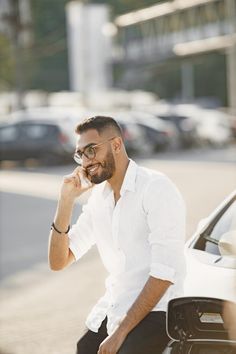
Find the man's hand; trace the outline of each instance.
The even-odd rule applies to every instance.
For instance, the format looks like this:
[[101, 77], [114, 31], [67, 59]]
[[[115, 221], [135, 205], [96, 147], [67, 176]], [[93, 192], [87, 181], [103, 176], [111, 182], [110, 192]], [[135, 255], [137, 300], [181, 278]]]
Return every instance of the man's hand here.
[[118, 352], [126, 337], [127, 336], [119, 332], [119, 330], [116, 330], [115, 332], [107, 337], [106, 338], [100, 345], [99, 347], [98, 354], [114, 354], [118, 353]]
[[147, 316], [163, 295], [171, 284], [169, 281], [155, 278], [150, 276], [144, 287], [136, 300], [127, 313], [120, 322], [117, 329], [101, 343], [99, 349], [98, 354], [116, 354], [119, 350], [124, 341], [127, 336], [138, 324], [141, 321]]
[[85, 172], [81, 167], [77, 167], [72, 173], [66, 176], [64, 176], [63, 183], [61, 189], [61, 197], [64, 198], [73, 200], [78, 197], [83, 193], [93, 186], [91, 182], [88, 179]]

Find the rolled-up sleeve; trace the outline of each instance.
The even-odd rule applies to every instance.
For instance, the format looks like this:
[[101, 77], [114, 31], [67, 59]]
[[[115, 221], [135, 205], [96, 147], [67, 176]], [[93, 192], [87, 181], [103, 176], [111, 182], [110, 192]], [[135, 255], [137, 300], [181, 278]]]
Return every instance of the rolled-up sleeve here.
[[90, 199], [87, 204], [83, 206], [82, 211], [76, 223], [72, 227], [68, 235], [69, 237], [69, 247], [72, 252], [77, 260], [81, 258], [91, 247], [94, 243], [95, 243], [93, 234], [94, 230], [93, 231], [92, 211], [91, 213], [92, 208], [91, 206], [92, 202]]
[[150, 276], [175, 283], [176, 279], [184, 275], [185, 271], [184, 260], [185, 224], [185, 204], [179, 192], [173, 183], [166, 177], [153, 179], [147, 187], [144, 197], [144, 209], [147, 216], [148, 227], [150, 231], [148, 239], [151, 248], [150, 271]]

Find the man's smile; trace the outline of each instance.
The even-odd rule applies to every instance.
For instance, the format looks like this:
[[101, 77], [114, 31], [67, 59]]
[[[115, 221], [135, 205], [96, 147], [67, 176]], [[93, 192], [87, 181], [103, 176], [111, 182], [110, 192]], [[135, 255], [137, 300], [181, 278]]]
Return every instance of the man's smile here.
[[96, 173], [100, 165], [101, 164], [94, 164], [94, 165], [87, 167], [86, 170], [89, 175], [92, 175]]

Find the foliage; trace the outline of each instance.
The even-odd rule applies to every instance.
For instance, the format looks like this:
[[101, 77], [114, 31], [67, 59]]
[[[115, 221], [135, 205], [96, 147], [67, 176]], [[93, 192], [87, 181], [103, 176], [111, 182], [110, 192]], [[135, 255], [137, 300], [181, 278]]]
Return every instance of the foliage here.
[[31, 89], [38, 88], [50, 91], [59, 90], [68, 88], [67, 56], [66, 33], [65, 6], [68, 1], [66, 0], [31, 0], [32, 15], [33, 21], [33, 26], [34, 44], [32, 50], [32, 63], [34, 68], [31, 80]]
[[94, 0], [90, 2], [93, 3], [105, 3], [109, 5], [111, 7], [113, 15], [117, 15], [125, 13], [131, 11], [143, 8], [154, 5], [164, 1], [158, 0], [109, 0], [106, 1], [102, 0]]
[[[68, 55], [67, 51], [65, 7], [69, 0], [31, 0], [32, 20], [33, 20], [32, 31], [34, 40], [32, 47], [23, 51], [22, 56], [22, 66], [25, 89], [38, 89], [50, 91], [65, 90], [69, 88], [68, 71]], [[196, 80], [195, 83], [195, 91], [196, 95], [213, 95], [221, 98], [222, 103], [226, 104], [226, 83], [225, 62], [225, 56], [212, 54], [199, 59], [195, 58], [194, 68]], [[175, 63], [166, 63], [162, 66], [149, 68], [137, 68], [138, 72], [135, 76], [137, 80], [132, 88], [141, 88], [155, 91], [160, 97], [175, 97], [181, 95], [181, 85], [180, 68], [181, 64], [176, 61]], [[0, 90], [11, 89], [14, 83], [14, 58], [12, 56], [9, 40], [0, 34]], [[107, 4], [111, 7], [111, 13], [113, 17], [130, 11], [139, 9], [156, 4], [164, 1], [150, 0], [83, 0], [84, 3]], [[118, 82], [122, 80], [122, 72], [123, 68], [119, 66], [115, 68], [115, 80]], [[126, 88], [131, 88], [131, 82], [127, 83]], [[205, 80], [208, 74], [212, 78], [208, 80]]]
[[[45, 89], [50, 91], [68, 89], [68, 66], [66, 36], [66, 29], [65, 8], [66, 4], [70, 0], [31, 0], [32, 13], [33, 17], [33, 23], [34, 45], [31, 52], [32, 54], [32, 58], [31, 63], [29, 63], [32, 73], [30, 83], [30, 88], [36, 88]], [[108, 1], [100, 0], [87, 1], [83, 1], [87, 3], [105, 3], [110, 5], [112, 14], [114, 16], [125, 12], [155, 4], [157, 0], [106, 0]]]
[[11, 49], [9, 40], [3, 35], [0, 34], [0, 90], [6, 90], [10, 89], [13, 83], [13, 59], [11, 53]]

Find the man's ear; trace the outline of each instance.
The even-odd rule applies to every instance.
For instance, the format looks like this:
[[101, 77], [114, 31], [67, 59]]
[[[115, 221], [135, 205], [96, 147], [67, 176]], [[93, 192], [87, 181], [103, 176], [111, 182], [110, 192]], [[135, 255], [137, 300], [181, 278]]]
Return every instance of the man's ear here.
[[119, 153], [121, 151], [122, 143], [122, 139], [119, 137], [115, 137], [112, 142], [113, 150], [115, 153]]

